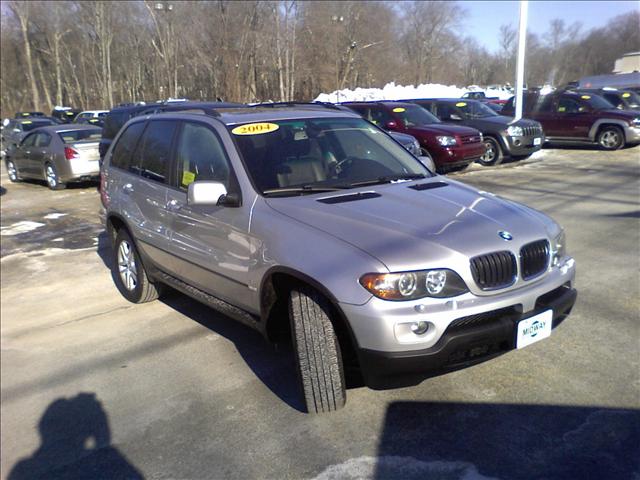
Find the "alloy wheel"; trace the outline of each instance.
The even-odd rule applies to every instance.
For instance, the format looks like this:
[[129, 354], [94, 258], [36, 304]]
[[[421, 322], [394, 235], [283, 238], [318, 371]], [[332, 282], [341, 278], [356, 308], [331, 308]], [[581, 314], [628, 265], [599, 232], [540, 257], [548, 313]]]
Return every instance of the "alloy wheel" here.
[[117, 258], [119, 275], [122, 282], [126, 289], [130, 291], [134, 291], [138, 283], [138, 275], [134, 252], [131, 245], [128, 241], [124, 240], [119, 245]]
[[46, 180], [48, 184], [52, 189], [56, 187], [58, 183], [57, 174], [53, 166], [49, 164], [48, 163], [45, 169]]
[[600, 142], [603, 147], [609, 149], [617, 147], [619, 145], [620, 139], [618, 132], [611, 130], [607, 130], [601, 135]]
[[13, 162], [12, 161], [8, 161], [6, 166], [9, 179], [13, 182], [17, 181], [17, 170]]
[[485, 154], [481, 157], [482, 161], [487, 163], [492, 162], [495, 160], [496, 154], [495, 148], [493, 142], [490, 141], [486, 141], [485, 144], [486, 149]]

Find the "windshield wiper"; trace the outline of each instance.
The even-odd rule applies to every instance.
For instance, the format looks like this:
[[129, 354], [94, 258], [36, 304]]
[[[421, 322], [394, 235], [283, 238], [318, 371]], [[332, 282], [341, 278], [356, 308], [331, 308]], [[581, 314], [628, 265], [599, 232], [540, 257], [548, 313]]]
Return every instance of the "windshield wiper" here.
[[299, 195], [330, 192], [342, 190], [351, 187], [347, 186], [322, 186], [302, 185], [304, 186], [275, 188], [264, 190], [263, 193], [266, 196], [283, 196], [299, 194]]
[[376, 179], [352, 183], [349, 186], [353, 187], [372, 185], [388, 183], [405, 180], [407, 181], [412, 180], [426, 178], [427, 176], [421, 173], [414, 174], [400, 174], [384, 176], [379, 177]]

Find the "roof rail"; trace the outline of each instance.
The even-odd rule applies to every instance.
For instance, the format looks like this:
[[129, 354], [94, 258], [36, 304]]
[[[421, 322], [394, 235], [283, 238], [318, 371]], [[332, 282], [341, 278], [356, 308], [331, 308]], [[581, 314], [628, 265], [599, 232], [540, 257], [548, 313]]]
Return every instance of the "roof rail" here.
[[296, 102], [292, 101], [290, 102], [269, 102], [259, 103], [251, 105], [251, 107], [270, 107], [293, 106], [314, 106], [323, 107], [335, 110], [340, 110], [340, 108], [332, 103], [324, 102]]

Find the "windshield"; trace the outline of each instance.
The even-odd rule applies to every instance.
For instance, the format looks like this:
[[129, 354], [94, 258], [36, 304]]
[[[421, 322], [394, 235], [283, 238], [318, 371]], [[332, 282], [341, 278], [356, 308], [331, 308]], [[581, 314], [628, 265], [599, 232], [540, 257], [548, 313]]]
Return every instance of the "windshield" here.
[[405, 127], [413, 127], [437, 123], [441, 123], [438, 118], [425, 109], [417, 105], [411, 105], [409, 106], [395, 107], [391, 110], [401, 119]]
[[365, 184], [383, 183], [398, 180], [428, 177], [432, 175], [420, 162], [386, 134], [363, 119], [349, 118], [317, 118], [277, 121], [266, 123], [254, 123], [228, 127], [244, 160], [249, 175], [260, 192], [266, 195], [296, 195], [356, 187]]
[[628, 108], [636, 109], [640, 108], [640, 96], [634, 92], [629, 91], [625, 91], [620, 94], [621, 97], [626, 104]]
[[479, 118], [497, 116], [498, 114], [490, 108], [481, 102], [473, 101], [467, 102], [459, 102], [454, 105], [460, 109], [467, 118]]
[[28, 132], [40, 127], [52, 125], [56, 124], [52, 121], [48, 120], [35, 120], [33, 121], [25, 121], [21, 122], [23, 131]]
[[80, 141], [99, 141], [101, 138], [101, 129], [87, 129], [85, 130], [73, 130], [61, 132], [58, 132], [59, 137], [61, 138], [63, 142], [67, 144], [74, 143]]

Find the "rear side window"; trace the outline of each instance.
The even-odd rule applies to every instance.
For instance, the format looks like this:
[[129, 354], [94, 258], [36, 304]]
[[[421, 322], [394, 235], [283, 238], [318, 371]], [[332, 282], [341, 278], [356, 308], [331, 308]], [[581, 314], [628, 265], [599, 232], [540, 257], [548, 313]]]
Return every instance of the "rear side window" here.
[[177, 122], [173, 121], [151, 121], [144, 133], [135, 156], [136, 160], [140, 158], [140, 171], [141, 175], [152, 180], [164, 183], [169, 171], [169, 164], [171, 156], [171, 152], [172, 140], [177, 127]]
[[216, 134], [204, 125], [188, 122], [182, 128], [177, 144], [176, 155], [178, 172], [177, 183], [180, 188], [186, 190], [189, 184], [197, 180], [207, 180], [221, 182], [229, 189], [229, 181], [230, 169], [224, 150]]
[[143, 122], [138, 122], [129, 126], [125, 132], [123, 132], [114, 148], [111, 158], [110, 165], [125, 170], [130, 170], [133, 152], [144, 129], [145, 123]]

